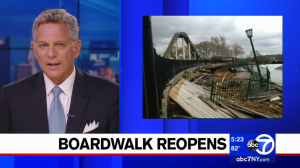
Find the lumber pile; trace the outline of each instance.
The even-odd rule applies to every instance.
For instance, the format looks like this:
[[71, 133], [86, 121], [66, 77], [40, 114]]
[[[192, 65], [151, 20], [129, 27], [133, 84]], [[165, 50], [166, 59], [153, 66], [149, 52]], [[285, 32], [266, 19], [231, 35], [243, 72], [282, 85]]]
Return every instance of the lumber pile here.
[[199, 72], [213, 73], [214, 72], [218, 69], [223, 67], [225, 65], [223, 64], [215, 64], [211, 65], [202, 66], [199, 68]]
[[207, 96], [207, 90], [204, 89], [199, 86], [183, 79], [179, 82], [179, 83], [172, 88], [169, 94], [170, 97], [179, 105], [189, 114], [193, 117], [198, 118], [231, 118], [231, 117], [225, 114], [223, 114], [214, 110], [208, 105], [200, 99], [197, 97], [201, 94]]
[[191, 116], [195, 118], [253, 118], [273, 118], [269, 116], [256, 111], [237, 104], [236, 103], [232, 103], [228, 101], [224, 102], [214, 102], [209, 99], [210, 95], [210, 91], [207, 87], [196, 84], [183, 79], [170, 90], [169, 95], [175, 102]]
[[247, 115], [249, 115], [255, 118], [273, 118], [271, 117], [270, 117], [261, 113], [255, 111], [245, 107], [232, 103], [228, 102], [225, 103], [230, 107], [243, 113]]

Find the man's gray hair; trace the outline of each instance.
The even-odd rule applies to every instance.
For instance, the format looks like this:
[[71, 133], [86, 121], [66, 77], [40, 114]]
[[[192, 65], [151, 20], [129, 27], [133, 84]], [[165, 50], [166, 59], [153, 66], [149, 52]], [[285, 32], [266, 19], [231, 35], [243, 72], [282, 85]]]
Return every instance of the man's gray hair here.
[[79, 28], [78, 23], [76, 18], [69, 13], [64, 9], [50, 9], [41, 13], [35, 20], [33, 24], [32, 30], [33, 40], [35, 41], [36, 39], [37, 29], [39, 25], [46, 23], [52, 23], [63, 22], [67, 24], [72, 42], [74, 43], [78, 40]]

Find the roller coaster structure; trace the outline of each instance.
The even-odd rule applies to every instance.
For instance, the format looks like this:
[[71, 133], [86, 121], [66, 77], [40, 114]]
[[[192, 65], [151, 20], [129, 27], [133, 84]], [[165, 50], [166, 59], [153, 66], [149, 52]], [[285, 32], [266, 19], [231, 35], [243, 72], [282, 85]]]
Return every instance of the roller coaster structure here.
[[196, 56], [196, 60], [199, 60], [200, 56], [197, 51], [195, 47], [191, 41], [188, 35], [184, 32], [179, 32], [175, 33], [170, 43], [169, 44], [167, 49], [163, 56], [165, 58], [169, 57], [169, 55], [171, 51], [172, 48], [177, 41], [178, 38], [184, 38], [185, 41], [188, 45], [190, 42], [191, 50], [191, 54], [193, 57], [194, 59]]

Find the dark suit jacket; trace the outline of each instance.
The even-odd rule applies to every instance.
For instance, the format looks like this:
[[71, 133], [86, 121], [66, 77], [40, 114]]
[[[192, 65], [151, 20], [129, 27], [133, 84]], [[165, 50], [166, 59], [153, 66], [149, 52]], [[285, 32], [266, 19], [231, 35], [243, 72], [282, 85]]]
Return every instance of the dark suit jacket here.
[[[99, 122], [99, 127], [90, 133], [119, 133], [119, 86], [102, 77], [89, 75], [83, 71], [76, 68], [76, 74], [68, 118], [66, 129], [66, 133], [83, 133], [85, 125], [94, 121]], [[7, 85], [3, 87], [0, 96], [0, 133], [49, 133], [47, 113], [46, 94], [43, 72], [40, 72], [27, 78]]]

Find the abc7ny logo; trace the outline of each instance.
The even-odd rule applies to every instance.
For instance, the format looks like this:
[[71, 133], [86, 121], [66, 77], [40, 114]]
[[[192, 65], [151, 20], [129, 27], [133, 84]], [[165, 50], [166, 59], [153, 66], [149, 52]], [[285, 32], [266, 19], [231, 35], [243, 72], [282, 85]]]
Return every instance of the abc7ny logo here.
[[[275, 143], [272, 137], [266, 134], [261, 134], [263, 135], [259, 135], [255, 140], [253, 139], [248, 141], [247, 145], [248, 149], [252, 151], [256, 151], [260, 154], [262, 155], [266, 155], [270, 154], [273, 150], [275, 146]], [[263, 145], [262, 147], [260, 146], [259, 145], [259, 144]], [[259, 143], [260, 142], [262, 143]]]

